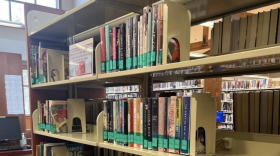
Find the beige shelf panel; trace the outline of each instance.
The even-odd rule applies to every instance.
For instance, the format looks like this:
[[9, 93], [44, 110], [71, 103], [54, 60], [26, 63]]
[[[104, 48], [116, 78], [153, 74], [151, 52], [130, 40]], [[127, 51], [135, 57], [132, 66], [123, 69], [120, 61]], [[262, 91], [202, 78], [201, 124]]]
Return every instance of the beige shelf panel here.
[[275, 88], [271, 88], [257, 89], [247, 89], [233, 90], [222, 90], [222, 92], [230, 92], [243, 91], [249, 91], [262, 90], [275, 90], [280, 89], [280, 87], [273, 87]]
[[190, 90], [199, 89], [203, 89], [203, 87], [194, 87], [192, 88], [179, 88], [169, 89], [165, 89], [153, 90], [154, 92], [161, 91], [166, 91], [179, 90]]

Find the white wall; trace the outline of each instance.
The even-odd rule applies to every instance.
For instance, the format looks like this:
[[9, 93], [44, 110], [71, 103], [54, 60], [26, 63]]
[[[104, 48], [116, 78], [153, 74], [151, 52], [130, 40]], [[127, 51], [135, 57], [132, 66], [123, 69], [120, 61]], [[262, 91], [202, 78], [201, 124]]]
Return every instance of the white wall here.
[[73, 0], [73, 6], [76, 7], [88, 1], [89, 0]]
[[27, 59], [26, 54], [26, 50], [25, 33], [25, 29], [14, 28], [10, 27], [0, 26], [0, 52], [5, 52], [22, 54], [22, 60], [26, 61]]

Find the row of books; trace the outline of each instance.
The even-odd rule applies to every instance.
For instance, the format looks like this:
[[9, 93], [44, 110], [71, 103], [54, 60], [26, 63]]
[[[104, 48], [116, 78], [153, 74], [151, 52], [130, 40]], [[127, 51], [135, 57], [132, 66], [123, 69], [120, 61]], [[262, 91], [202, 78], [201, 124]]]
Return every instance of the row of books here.
[[[163, 30], [163, 23], [162, 19], [163, 15], [163, 3], [151, 5], [152, 7], [148, 6], [143, 9], [143, 15], [137, 15], [126, 20], [126, 23], [119, 24], [119, 27], [113, 27], [109, 25], [100, 28], [101, 52], [101, 70], [102, 74], [107, 73], [121, 71], [146, 67], [160, 65], [162, 64]], [[180, 49], [178, 41], [172, 40], [168, 43], [170, 48], [167, 58], [167, 63], [180, 62]]]
[[271, 134], [280, 134], [279, 131], [279, 91], [277, 90], [272, 91], [268, 90], [266, 91], [245, 92], [243, 93], [234, 93], [233, 97], [234, 97], [233, 103], [234, 115], [234, 127], [235, 131], [244, 132], [260, 133]]
[[106, 93], [108, 94], [113, 93], [111, 94], [116, 93], [131, 92], [139, 92], [139, 85], [134, 85], [130, 86], [126, 86], [110, 87], [106, 87]]
[[264, 12], [260, 12], [257, 14], [253, 14], [242, 18], [232, 15], [224, 16], [222, 22], [215, 23], [213, 28], [211, 32], [211, 42], [210, 55], [213, 55], [233, 51], [251, 48], [259, 47], [273, 44], [280, 43], [280, 39], [279, 36], [280, 32], [279, 30], [280, 28], [278, 24], [278, 19], [280, 18], [279, 13], [279, 8], [270, 11]]
[[264, 89], [271, 88], [279, 86], [279, 81], [274, 81], [271, 79], [258, 79], [254, 80], [246, 80], [240, 81], [236, 80], [234, 81], [230, 81], [222, 82], [222, 90], [234, 90], [251, 89]]
[[219, 127], [218, 125], [218, 129], [225, 130], [229, 130], [230, 131], [234, 130], [234, 126], [231, 124], [227, 124], [221, 123]]
[[[190, 97], [170, 96], [172, 97], [146, 98], [133, 98], [114, 100], [104, 100], [104, 115], [103, 119], [104, 137], [104, 142], [123, 146], [136, 147], [134, 148], [147, 149], [171, 153], [189, 154], [190, 150], [190, 106], [191, 104]], [[205, 151], [205, 149], [201, 151]]]
[[171, 70], [159, 72], [155, 72], [153, 73], [153, 77], [167, 76], [170, 75], [186, 74], [200, 73], [203, 72], [203, 65], [199, 65], [201, 66], [195, 66], [182, 69], [175, 70]]
[[184, 89], [189, 88], [202, 87], [203, 85], [203, 81], [201, 79], [198, 79], [194, 80], [187, 80], [184, 82], [175, 82], [159, 83], [153, 84], [153, 89], [154, 91], [158, 90], [175, 89]]
[[192, 96], [193, 93], [203, 93], [203, 89], [197, 89], [193, 90], [176, 90], [164, 91], [164, 90], [153, 92], [153, 94], [154, 96], [152, 97], [160, 97], [160, 94], [164, 92], [167, 93], [174, 93], [174, 95], [179, 96]]
[[233, 102], [222, 102], [221, 105], [221, 111], [223, 111], [225, 113], [232, 113], [233, 111]]
[[134, 98], [139, 97], [139, 93], [127, 93], [125, 94], [107, 94], [106, 97], [108, 99], [114, 99], [129, 98]]
[[30, 43], [30, 72], [31, 84], [36, 84], [43, 83], [52, 82], [69, 79], [69, 74], [68, 70], [69, 66], [69, 47], [65, 45], [58, 45], [53, 43], [43, 42], [39, 42], [39, 44]]
[[68, 152], [70, 156], [84, 156], [84, 145], [82, 144], [66, 142], [55, 143], [41, 142], [40, 141], [40, 145], [36, 145], [36, 156], [56, 156], [65, 155], [65, 152]]
[[224, 101], [232, 101], [233, 99], [233, 92], [222, 92], [221, 95], [221, 100]]

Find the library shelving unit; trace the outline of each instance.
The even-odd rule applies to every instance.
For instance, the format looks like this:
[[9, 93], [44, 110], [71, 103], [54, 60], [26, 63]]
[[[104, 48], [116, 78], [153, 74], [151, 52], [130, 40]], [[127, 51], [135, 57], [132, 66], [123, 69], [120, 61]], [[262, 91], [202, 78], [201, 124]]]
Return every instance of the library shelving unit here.
[[[101, 74], [100, 70], [100, 44], [96, 45], [95, 54], [96, 58], [95, 63], [96, 73], [92, 76], [30, 86], [30, 111], [33, 112], [32, 118], [32, 142], [33, 156], [35, 156], [35, 147], [42, 141], [47, 142], [55, 139], [71, 141], [101, 148], [111, 149], [138, 155], [178, 155], [167, 153], [119, 146], [103, 142], [102, 112], [98, 115], [97, 122], [93, 129], [93, 133], [79, 134], [57, 134], [45, 133], [38, 130], [36, 126], [38, 121], [37, 104], [37, 100], [56, 100], [76, 98], [83, 99], [106, 97], [105, 89], [100, 87], [140, 84], [142, 89], [139, 94], [143, 97], [152, 96], [152, 84], [162, 82], [181, 81], [191, 79], [210, 78], [224, 76], [274, 71], [279, 70], [280, 64], [279, 58], [280, 52], [280, 45], [272, 46], [255, 49], [249, 49], [225, 55], [216, 56], [193, 60], [189, 60], [189, 53], [190, 21], [191, 17], [185, 6], [178, 3], [168, 1], [164, 1], [165, 8], [169, 9], [164, 16], [164, 43], [166, 43], [171, 35], [173, 37], [179, 34], [178, 38], [182, 46], [183, 55], [181, 55], [181, 62], [168, 64], [164, 61], [162, 65], [105, 74]], [[127, 18], [141, 12], [137, 12], [144, 6], [139, 7], [131, 4], [105, 0], [91, 0], [76, 8], [66, 13], [60, 10], [25, 3], [25, 15], [27, 50], [28, 70], [30, 67], [30, 43], [47, 40], [72, 44], [93, 37], [95, 41], [99, 41], [99, 28], [109, 24], [114, 26], [124, 22]], [[191, 124], [191, 155], [195, 156], [195, 130], [199, 127], [203, 127], [210, 133], [206, 133], [206, 152], [214, 154], [216, 139], [227, 137], [235, 138], [232, 151], [218, 151], [225, 155], [276, 155], [280, 152], [279, 149], [280, 139], [275, 141], [274, 135], [263, 134], [250, 134], [251, 137], [247, 137], [247, 133], [221, 132], [216, 130], [215, 118], [216, 110], [216, 100], [208, 94], [193, 94], [191, 101], [193, 105], [191, 108], [192, 112]], [[195, 67], [200, 67], [200, 72], [196, 71], [185, 74], [179, 74], [157, 77], [153, 77], [152, 74], [160, 71], [184, 69]], [[248, 60], [253, 59], [257, 60], [263, 57], [268, 58], [275, 58], [276, 61], [256, 66], [249, 65]], [[167, 54], [167, 47], [163, 47], [163, 54]], [[261, 149], [270, 148], [271, 150], [264, 153]], [[203, 19], [196, 19], [193, 21], [197, 22]], [[212, 12], [213, 17], [218, 15]]]

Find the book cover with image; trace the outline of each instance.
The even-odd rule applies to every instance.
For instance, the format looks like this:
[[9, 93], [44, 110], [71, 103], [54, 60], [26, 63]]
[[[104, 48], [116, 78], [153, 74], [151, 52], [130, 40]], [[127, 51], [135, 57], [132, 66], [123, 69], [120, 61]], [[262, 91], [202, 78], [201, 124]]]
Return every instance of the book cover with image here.
[[177, 39], [173, 38], [169, 40], [168, 46], [167, 63], [171, 63], [180, 62], [180, 48], [179, 41]]
[[61, 101], [53, 100], [49, 100], [49, 106], [51, 111], [50, 114], [50, 132], [53, 133], [66, 133], [68, 132], [67, 117], [67, 101]]

